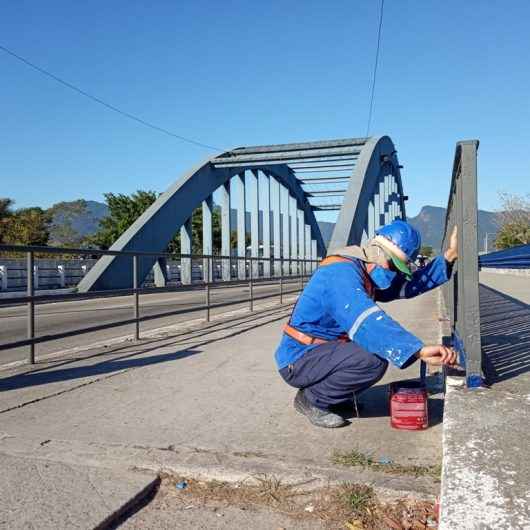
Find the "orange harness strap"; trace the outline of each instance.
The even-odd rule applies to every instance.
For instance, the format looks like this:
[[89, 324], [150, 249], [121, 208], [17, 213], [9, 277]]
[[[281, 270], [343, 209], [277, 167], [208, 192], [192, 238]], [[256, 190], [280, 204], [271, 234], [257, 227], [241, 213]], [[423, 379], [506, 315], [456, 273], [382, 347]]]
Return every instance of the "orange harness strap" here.
[[[304, 345], [318, 345], [330, 342], [330, 340], [314, 337], [300, 331], [288, 324], [283, 327], [283, 332], [298, 342]], [[320, 264], [320, 267], [342, 262], [351, 262], [351, 259], [345, 257], [332, 255], [322, 260]], [[348, 336], [344, 334], [335, 339], [341, 342], [349, 342], [350, 340]], [[371, 297], [372, 289], [373, 291], [371, 284], [368, 279], [368, 282], [365, 281], [365, 286]]]
[[[283, 332], [300, 343], [304, 345], [318, 345], [330, 342], [330, 340], [320, 338], [311, 336], [300, 331], [288, 324], [284, 324]], [[343, 342], [349, 342], [350, 340], [347, 335], [340, 335], [336, 340]]]

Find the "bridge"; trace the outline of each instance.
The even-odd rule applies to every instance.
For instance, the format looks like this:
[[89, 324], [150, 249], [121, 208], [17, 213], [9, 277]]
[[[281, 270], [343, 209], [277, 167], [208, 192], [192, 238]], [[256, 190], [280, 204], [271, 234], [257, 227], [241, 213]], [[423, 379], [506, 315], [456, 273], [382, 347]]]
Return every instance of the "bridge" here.
[[[386, 402], [387, 385], [393, 381], [417, 377], [417, 368], [390, 369], [382, 382], [366, 393], [361, 418], [351, 418], [353, 430], [317, 431], [291, 411], [292, 390], [279, 379], [270, 360], [283, 323], [320, 258], [342, 245], [363, 242], [381, 225], [395, 218], [406, 218], [405, 201], [396, 149], [389, 137], [369, 138], [238, 148], [210, 158], [177, 180], [107, 251], [1, 246], [0, 253], [25, 260], [24, 292], [0, 299], [1, 353], [8, 362], [0, 373], [1, 408], [0, 459], [5, 473], [0, 485], [1, 498], [16, 498], [16, 503], [0, 507], [0, 519], [14, 527], [22, 521], [40, 521], [42, 529], [64, 526], [66, 521], [85, 520], [87, 526], [111, 527], [138, 509], [129, 524], [163, 526], [160, 512], [142, 509], [141, 501], [158, 491], [174, 494], [160, 478], [162, 471], [176, 477], [222, 480], [241, 487], [252, 477], [275, 477], [294, 484], [310, 480], [318, 489], [345, 481], [369, 485], [393, 499], [413, 496], [432, 501], [440, 492], [438, 467], [442, 464], [440, 528], [515, 528], [530, 515], [524, 497], [529, 475], [525, 428], [530, 367], [528, 351], [529, 295], [525, 276], [497, 273], [504, 268], [528, 269], [526, 262], [498, 256], [479, 260], [477, 249], [477, 141], [458, 142], [454, 155], [444, 245], [454, 224], [459, 229], [459, 258], [453, 279], [440, 295], [434, 291], [416, 299], [388, 303], [384, 309], [427, 343], [446, 341], [458, 349], [461, 371], [429, 374], [431, 428], [414, 434], [389, 429]], [[35, 265], [42, 256], [100, 256], [72, 292], [35, 290]], [[193, 254], [191, 216], [198, 207], [202, 210], [202, 254]], [[318, 221], [336, 220], [327, 248]], [[179, 231], [182, 254], [167, 253], [167, 245]], [[168, 507], [171, 521], [184, 519], [183, 508]], [[214, 232], [214, 215], [220, 215], [220, 233]], [[196, 506], [194, 522], [207, 516]], [[178, 276], [168, 275], [168, 266], [178, 268]], [[12, 483], [18, 484], [15, 497], [9, 490]], [[60, 484], [77, 484], [73, 492]]]

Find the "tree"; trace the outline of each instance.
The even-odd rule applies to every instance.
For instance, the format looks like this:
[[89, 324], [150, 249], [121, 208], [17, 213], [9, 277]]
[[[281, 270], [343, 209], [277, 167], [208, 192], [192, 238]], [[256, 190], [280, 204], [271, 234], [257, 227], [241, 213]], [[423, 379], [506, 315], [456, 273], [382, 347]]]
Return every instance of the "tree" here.
[[424, 245], [425, 246], [421, 246], [419, 253], [421, 255], [428, 257], [432, 257], [433, 255], [433, 250], [432, 246]]
[[500, 228], [495, 241], [495, 245], [498, 250], [520, 245], [530, 243], [530, 194], [523, 196], [503, 192], [499, 194], [502, 210], [498, 213], [498, 217]]
[[5, 243], [5, 230], [9, 219], [13, 214], [12, 207], [14, 203], [13, 199], [7, 198], [0, 198], [0, 244]]
[[47, 210], [51, 217], [50, 238], [51, 245], [62, 246], [82, 246], [85, 239], [78, 231], [73, 228], [72, 223], [77, 216], [86, 215], [88, 211], [86, 200], [80, 199], [80, 200], [69, 202], [60, 202], [55, 204]]
[[[89, 239], [89, 243], [107, 250], [158, 197], [156, 192], [139, 190], [130, 196], [120, 194], [106, 193], [105, 197], [109, 210], [109, 215], [100, 221], [100, 229]], [[202, 207], [194, 209], [191, 220], [192, 228], [192, 254], [202, 254], [202, 232], [203, 222]], [[221, 248], [221, 213], [219, 207], [214, 207], [212, 214], [213, 246], [215, 251]], [[176, 229], [176, 234], [168, 246], [167, 252], [177, 254], [181, 253], [180, 231]]]
[[32, 207], [17, 210], [2, 221], [2, 233], [1, 235], [3, 243], [17, 245], [27, 245], [44, 246], [48, 243], [51, 218], [50, 214], [44, 210], [38, 207]]
[[109, 215], [101, 220], [99, 230], [88, 240], [90, 244], [93, 244], [102, 249], [108, 249], [158, 197], [157, 193], [153, 191], [145, 191], [139, 190], [130, 196], [123, 194], [118, 194], [108, 193], [104, 195], [109, 209]]

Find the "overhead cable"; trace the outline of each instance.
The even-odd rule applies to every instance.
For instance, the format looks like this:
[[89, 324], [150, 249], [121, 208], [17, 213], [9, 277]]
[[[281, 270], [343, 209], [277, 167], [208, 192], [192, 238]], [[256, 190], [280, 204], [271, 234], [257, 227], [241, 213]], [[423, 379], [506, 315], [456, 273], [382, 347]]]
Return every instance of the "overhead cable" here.
[[1, 50], [28, 66], [46, 76], [91, 100], [121, 115], [137, 122], [145, 126], [163, 133], [167, 135], [188, 143], [215, 151], [224, 152], [225, 150], [195, 140], [175, 133], [169, 130], [154, 124], [143, 119], [126, 111], [122, 110], [74, 85], [45, 69], [40, 67], [32, 62], [17, 54], [4, 46], [0, 45]]
[[381, 0], [379, 22], [376, 52], [373, 73], [371, 87], [370, 103], [369, 108], [366, 137], [370, 136], [369, 135], [372, 117], [374, 100], [376, 82], [380, 51], [380, 46], [382, 27], [383, 18], [384, 0]]

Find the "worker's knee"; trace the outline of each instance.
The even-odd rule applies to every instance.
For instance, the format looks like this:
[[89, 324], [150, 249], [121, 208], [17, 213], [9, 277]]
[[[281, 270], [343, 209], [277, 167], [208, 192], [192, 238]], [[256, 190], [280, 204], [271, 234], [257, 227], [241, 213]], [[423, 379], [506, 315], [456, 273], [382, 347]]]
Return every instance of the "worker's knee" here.
[[374, 379], [377, 381], [381, 379], [385, 373], [387, 369], [388, 365], [388, 361], [385, 360], [378, 357], [374, 355], [374, 359], [375, 359], [373, 367]]

